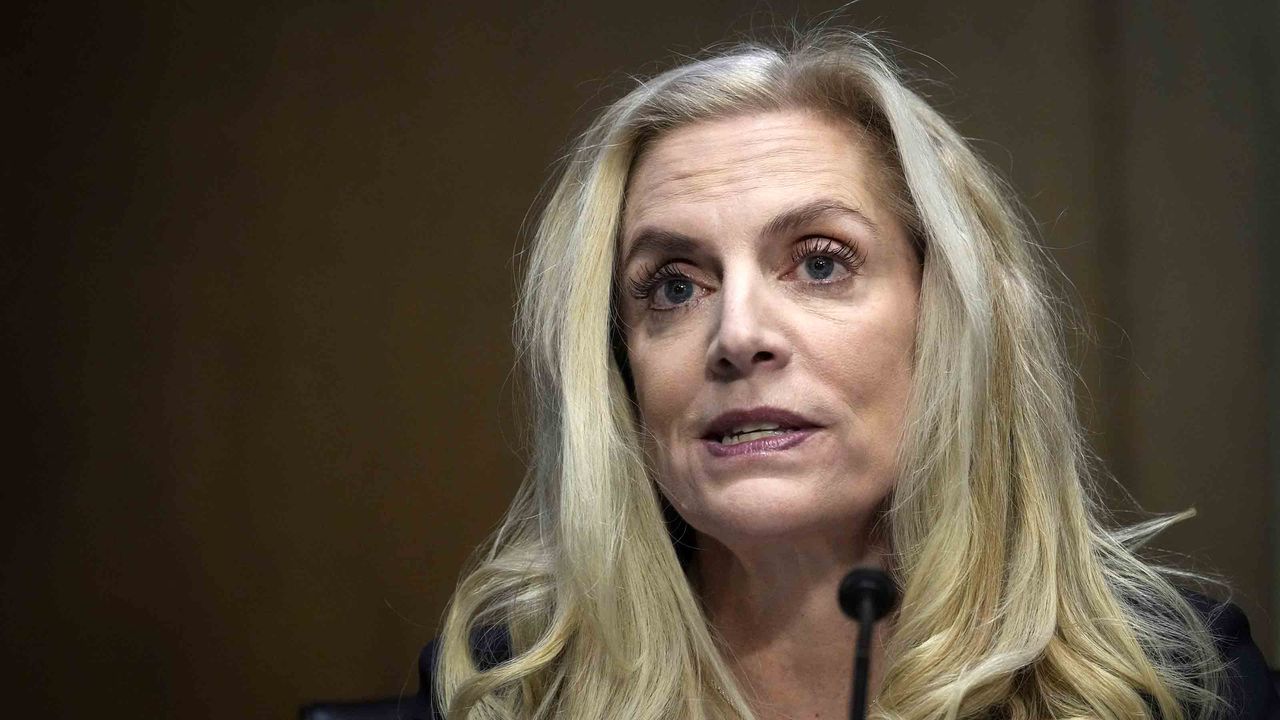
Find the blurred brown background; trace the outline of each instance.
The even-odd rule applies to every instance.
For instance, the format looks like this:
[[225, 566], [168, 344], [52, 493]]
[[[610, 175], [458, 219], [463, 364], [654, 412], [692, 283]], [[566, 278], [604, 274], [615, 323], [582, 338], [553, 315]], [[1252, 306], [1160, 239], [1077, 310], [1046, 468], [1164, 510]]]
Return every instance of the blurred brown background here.
[[[475, 3], [174, 3], [25, 6], [6, 23], [3, 69], [8, 98], [0, 287], [10, 410], [4, 508], [3, 676], [17, 705], [42, 708], [42, 717], [290, 717], [307, 700], [391, 695], [416, 689], [415, 653], [432, 636], [465, 555], [492, 529], [521, 475], [522, 435], [512, 409], [510, 328], [513, 256], [523, 221], [564, 144], [592, 112], [627, 88], [627, 73], [657, 71], [673, 57], [754, 27], [817, 17], [833, 5], [814, 2]], [[901, 59], [938, 83], [922, 86], [1025, 197], [1097, 341], [1078, 341], [1087, 417], [1102, 457], [1147, 511], [1173, 511], [1194, 505], [1201, 515], [1161, 539], [1194, 567], [1226, 574], [1254, 622], [1255, 638], [1277, 662], [1277, 504], [1280, 500], [1280, 339], [1277, 334], [1280, 5], [1273, 2], [1061, 3], [864, 0], [845, 11], [849, 23], [882, 29], [910, 49]]]

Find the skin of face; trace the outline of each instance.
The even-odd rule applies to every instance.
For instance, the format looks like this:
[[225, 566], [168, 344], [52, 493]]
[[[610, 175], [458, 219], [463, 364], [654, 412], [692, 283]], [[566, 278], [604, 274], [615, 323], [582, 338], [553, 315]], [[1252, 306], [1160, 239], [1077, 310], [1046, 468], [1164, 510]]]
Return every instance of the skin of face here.
[[[841, 543], [868, 530], [869, 520], [896, 483], [895, 457], [908, 401], [921, 267], [906, 231], [883, 196], [879, 161], [854, 125], [811, 111], [786, 109], [698, 122], [672, 130], [645, 147], [629, 178], [619, 251], [619, 309], [646, 447], [662, 492], [695, 530], [729, 548], [803, 547], [806, 542]], [[790, 449], [729, 457], [715, 456], [704, 437], [713, 419], [730, 410], [775, 407], [800, 415], [818, 428]]]

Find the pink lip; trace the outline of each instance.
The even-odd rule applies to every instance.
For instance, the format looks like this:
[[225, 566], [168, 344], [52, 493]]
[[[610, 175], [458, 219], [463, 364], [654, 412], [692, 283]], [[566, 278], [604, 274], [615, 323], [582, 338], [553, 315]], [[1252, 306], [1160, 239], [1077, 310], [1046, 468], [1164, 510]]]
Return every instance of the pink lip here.
[[761, 406], [752, 408], [732, 410], [718, 415], [707, 424], [702, 435], [706, 439], [717, 439], [733, 428], [752, 423], [774, 423], [781, 427], [793, 429], [802, 429], [818, 427], [818, 424], [799, 414], [789, 411], [767, 406]]
[[802, 443], [819, 429], [811, 427], [802, 429], [790, 430], [781, 434], [737, 444], [731, 445], [725, 445], [716, 440], [703, 439], [702, 442], [710, 454], [715, 457], [735, 457], [749, 455], [757, 455], [788, 450]]
[[[734, 410], [721, 414], [707, 424], [702, 440], [710, 454], [715, 457], [731, 457], [779, 452], [792, 448], [802, 443], [817, 430], [821, 429], [818, 424], [796, 413], [768, 406], [762, 406], [753, 408]], [[771, 423], [785, 429], [781, 434], [732, 445], [721, 444], [720, 439], [734, 428], [757, 423]]]

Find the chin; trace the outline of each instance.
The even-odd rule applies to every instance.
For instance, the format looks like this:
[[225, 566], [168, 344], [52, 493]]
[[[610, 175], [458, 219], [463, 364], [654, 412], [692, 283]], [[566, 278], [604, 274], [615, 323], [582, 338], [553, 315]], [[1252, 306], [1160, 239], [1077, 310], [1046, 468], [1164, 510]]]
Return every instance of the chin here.
[[870, 517], [876, 503], [834, 502], [829, 492], [819, 493], [792, 480], [759, 479], [738, 481], [731, 486], [717, 489], [712, 495], [703, 497], [697, 507], [681, 513], [689, 524], [700, 532], [727, 543], [770, 541], [779, 542], [820, 533], [852, 531], [861, 518]]

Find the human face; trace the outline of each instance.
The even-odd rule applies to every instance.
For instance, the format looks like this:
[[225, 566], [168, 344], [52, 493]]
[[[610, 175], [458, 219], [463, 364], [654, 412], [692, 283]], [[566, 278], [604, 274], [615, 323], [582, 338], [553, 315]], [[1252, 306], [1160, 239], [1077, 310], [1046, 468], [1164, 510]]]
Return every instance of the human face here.
[[[620, 252], [620, 311], [642, 424], [662, 492], [692, 527], [728, 545], [792, 539], [813, 533], [844, 536], [862, 526], [896, 482], [895, 458], [910, 386], [920, 267], [903, 225], [890, 211], [878, 179], [882, 170], [854, 128], [813, 112], [777, 111], [700, 122], [673, 130], [652, 143], [639, 160], [629, 181]], [[777, 428], [733, 436], [737, 432], [764, 427]]]

